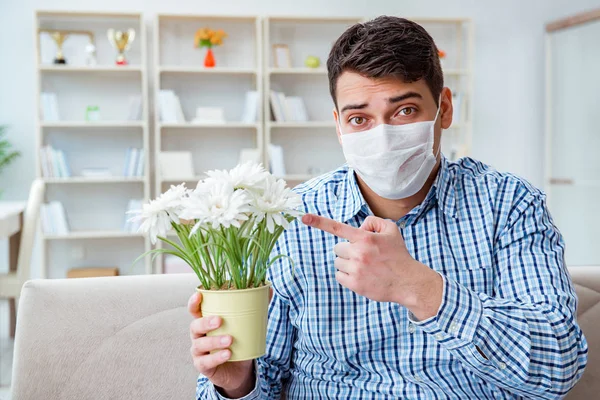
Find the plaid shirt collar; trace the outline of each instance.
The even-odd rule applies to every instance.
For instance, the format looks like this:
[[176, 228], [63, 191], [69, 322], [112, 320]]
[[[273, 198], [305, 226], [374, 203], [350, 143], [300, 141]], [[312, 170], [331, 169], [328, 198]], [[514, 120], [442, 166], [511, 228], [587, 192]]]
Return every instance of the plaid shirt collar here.
[[[416, 214], [417, 219], [437, 203], [439, 207], [447, 216], [457, 219], [455, 190], [453, 179], [453, 172], [449, 167], [449, 161], [442, 155], [439, 169], [435, 181], [423, 202], [412, 210], [409, 214]], [[373, 215], [360, 190], [356, 179], [355, 172], [351, 167], [347, 167], [347, 173], [345, 179], [341, 181], [336, 190], [336, 195], [337, 201], [335, 205], [334, 214], [336, 220], [345, 223], [360, 213], [367, 215]]]

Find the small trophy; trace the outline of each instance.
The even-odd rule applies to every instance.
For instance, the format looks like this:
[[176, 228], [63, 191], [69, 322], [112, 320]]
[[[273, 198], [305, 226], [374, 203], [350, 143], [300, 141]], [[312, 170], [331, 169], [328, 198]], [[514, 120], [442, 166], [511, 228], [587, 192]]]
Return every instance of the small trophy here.
[[116, 65], [127, 65], [128, 63], [125, 57], [124, 52], [128, 50], [135, 37], [135, 29], [129, 29], [125, 32], [113, 29], [109, 29], [107, 34], [109, 41], [113, 47], [117, 49], [119, 54], [116, 59]]
[[53, 31], [50, 35], [54, 41], [57, 47], [56, 55], [54, 61], [55, 64], [66, 64], [66, 61], [64, 57], [62, 47], [64, 42], [69, 35], [65, 32], [59, 31]]

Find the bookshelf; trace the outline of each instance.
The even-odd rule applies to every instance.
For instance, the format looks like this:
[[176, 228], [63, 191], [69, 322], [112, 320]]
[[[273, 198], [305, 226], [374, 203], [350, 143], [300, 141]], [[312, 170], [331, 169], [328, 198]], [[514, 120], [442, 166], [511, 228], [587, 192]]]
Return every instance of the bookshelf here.
[[[362, 20], [358, 18], [314, 17], [285, 17], [269, 16], [264, 19], [263, 56], [263, 67], [266, 72], [263, 105], [265, 125], [265, 165], [269, 163], [269, 145], [280, 146], [283, 150], [285, 169], [285, 175], [280, 176], [292, 186], [342, 165], [345, 161], [335, 133], [335, 124], [332, 117], [333, 103], [329, 95], [326, 63], [330, 48], [337, 38], [350, 26]], [[297, 96], [303, 100], [308, 120], [303, 122], [294, 121], [286, 122], [276, 121], [271, 109], [271, 91], [283, 92], [287, 96]], [[274, 45], [286, 45], [289, 52], [289, 64], [283, 65], [276, 61]], [[320, 65], [315, 68], [305, 67], [305, 59], [309, 56], [317, 56], [320, 60]]]
[[468, 18], [414, 18], [413, 20], [423, 26], [433, 38], [438, 48], [446, 52], [446, 56], [442, 60], [442, 68], [444, 75], [444, 85], [450, 88], [454, 96], [453, 100], [454, 110], [453, 122], [449, 129], [445, 130], [442, 134], [442, 151], [446, 157], [452, 160], [471, 155], [472, 139], [473, 93], [473, 73], [474, 29], [473, 22]]
[[[192, 189], [206, 170], [231, 168], [238, 164], [241, 150], [246, 148], [263, 149], [262, 103], [258, 100], [256, 117], [253, 121], [243, 121], [242, 117], [246, 106], [246, 92], [256, 91], [258, 99], [262, 99], [261, 20], [256, 16], [223, 16], [160, 14], [156, 16], [153, 43], [155, 82], [154, 156], [156, 168], [154, 183], [156, 194], [165, 192], [170, 186], [184, 182]], [[224, 30], [228, 34], [222, 46], [213, 47], [216, 66], [209, 68], [204, 67], [205, 49], [194, 48], [194, 37], [197, 30], [205, 27]], [[172, 170], [168, 178], [164, 177], [160, 160], [162, 152], [191, 152], [193, 176], [188, 173], [178, 175], [178, 169]], [[166, 120], [161, 113], [161, 91], [171, 90], [178, 98], [183, 116], [183, 121]], [[224, 122], [194, 122], [198, 107], [217, 107], [223, 110]], [[158, 256], [155, 272], [163, 272], [163, 258]]]
[[[340, 166], [345, 162], [341, 148], [337, 140], [332, 113], [333, 106], [328, 89], [326, 62], [331, 46], [343, 31], [352, 24], [363, 21], [359, 18], [295, 17], [269, 17], [264, 18], [263, 53], [263, 67], [265, 74], [263, 104], [265, 127], [265, 163], [269, 162], [268, 146], [272, 144], [283, 147], [286, 174], [282, 177], [292, 186]], [[438, 47], [447, 53], [442, 65], [446, 85], [459, 95], [455, 104], [459, 108], [451, 127], [443, 133], [442, 150], [447, 157], [453, 160], [470, 154], [473, 98], [472, 80], [473, 40], [473, 25], [469, 19], [423, 18], [414, 18], [414, 20], [424, 26], [433, 37]], [[287, 96], [300, 96], [304, 101], [308, 116], [308, 122], [280, 122], [272, 115], [270, 94], [272, 90], [283, 92]], [[290, 65], [276, 65], [273, 47], [276, 43], [288, 45]], [[307, 68], [304, 63], [307, 56], [316, 56], [321, 60], [318, 68]]]
[[[35, 21], [36, 54], [37, 120], [36, 168], [38, 176], [43, 177], [47, 185], [45, 203], [59, 201], [64, 208], [69, 227], [68, 232], [42, 234], [42, 253], [43, 277], [64, 278], [68, 269], [79, 267], [118, 267], [121, 274], [152, 273], [150, 258], [132, 267], [131, 262], [150, 247], [150, 242], [141, 235], [124, 231], [125, 213], [129, 199], [149, 200], [150, 196], [149, 161], [148, 91], [146, 61], [146, 34], [142, 15], [138, 13], [109, 13], [37, 11]], [[125, 54], [130, 64], [122, 66], [115, 65], [116, 51], [109, 42], [106, 31], [111, 28], [119, 30], [135, 29], [136, 37]], [[63, 151], [70, 172], [66, 178], [48, 173], [48, 161], [39, 154], [47, 145]], [[137, 160], [144, 170], [139, 176], [123, 176], [128, 148], [142, 149], [145, 153]], [[56, 46], [48, 35], [48, 31], [67, 31], [69, 35], [62, 46], [66, 64], [54, 64], [53, 59], [56, 54]], [[56, 118], [49, 118], [49, 112], [42, 93], [55, 93], [57, 110]], [[100, 177], [83, 176], [83, 172], [91, 168], [101, 168], [108, 175]], [[98, 106], [99, 120], [86, 120], [88, 106]], [[138, 98], [137, 115], [133, 120], [128, 114], [132, 97]], [[88, 62], [87, 47], [91, 42], [95, 45], [95, 64]]]

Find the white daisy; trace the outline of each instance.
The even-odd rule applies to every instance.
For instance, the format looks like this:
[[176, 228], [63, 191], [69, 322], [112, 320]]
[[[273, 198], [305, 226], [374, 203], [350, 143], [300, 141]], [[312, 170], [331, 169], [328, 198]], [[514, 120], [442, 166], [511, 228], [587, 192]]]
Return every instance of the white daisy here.
[[227, 182], [231, 184], [234, 189], [245, 189], [262, 192], [264, 188], [265, 181], [269, 173], [264, 169], [262, 165], [251, 161], [241, 164], [228, 171], [224, 170], [214, 170], [206, 172], [207, 178], [198, 186], [210, 188], [214, 183]]
[[221, 227], [227, 228], [231, 226], [240, 227], [242, 221], [248, 220], [251, 210], [250, 203], [251, 199], [245, 190], [235, 190], [233, 185], [228, 182], [223, 181], [219, 182], [215, 182], [208, 188], [202, 186], [193, 192], [184, 202], [184, 209], [180, 216], [181, 218], [196, 220], [197, 222], [191, 233], [195, 233], [198, 228], [203, 225], [209, 226], [214, 229]]
[[265, 182], [265, 188], [263, 194], [254, 196], [253, 208], [254, 214], [257, 218], [256, 222], [258, 223], [265, 219], [268, 231], [273, 234], [276, 224], [287, 229], [288, 223], [286, 216], [296, 217], [302, 214], [298, 209], [302, 204], [301, 197], [290, 189], [286, 187], [286, 182], [269, 175]]
[[173, 186], [166, 192], [162, 194], [155, 200], [151, 200], [148, 204], [144, 204], [142, 209], [129, 212], [127, 213], [136, 215], [129, 220], [134, 222], [143, 221], [138, 231], [149, 235], [152, 243], [155, 244], [158, 236], [164, 237], [172, 228], [171, 222], [178, 224], [180, 223], [179, 215], [183, 210], [183, 200], [188, 196], [189, 190], [182, 184], [177, 186]]

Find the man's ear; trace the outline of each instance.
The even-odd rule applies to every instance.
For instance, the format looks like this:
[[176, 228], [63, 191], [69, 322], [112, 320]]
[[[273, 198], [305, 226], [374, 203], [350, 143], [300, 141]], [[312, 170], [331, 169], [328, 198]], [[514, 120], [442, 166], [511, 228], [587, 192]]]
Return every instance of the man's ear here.
[[342, 144], [341, 137], [341, 128], [339, 124], [339, 118], [338, 113], [336, 108], [334, 108], [333, 111], [333, 115], [336, 126], [336, 131], [339, 143]]
[[451, 126], [452, 122], [453, 115], [452, 92], [448, 87], [444, 87], [441, 94], [440, 114], [441, 114], [441, 129], [447, 129]]

